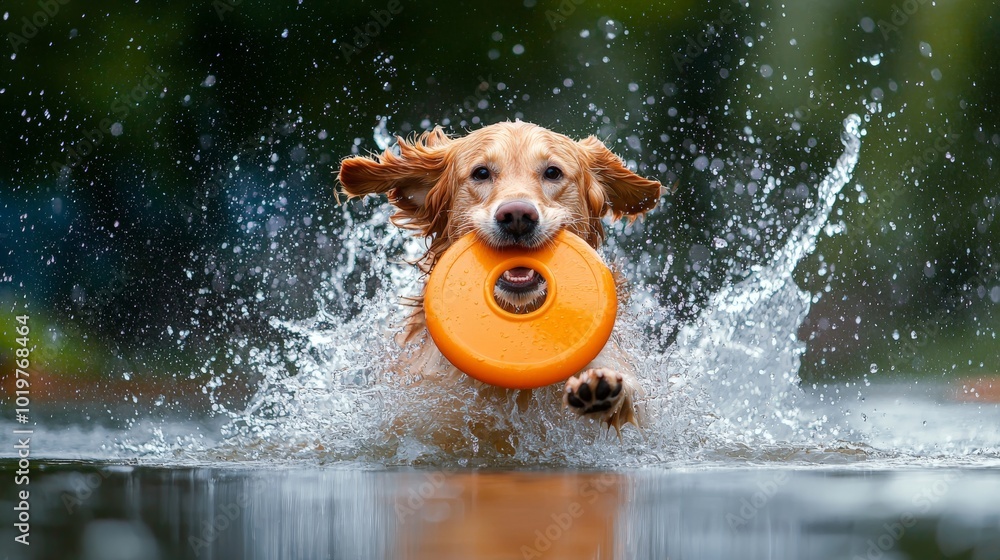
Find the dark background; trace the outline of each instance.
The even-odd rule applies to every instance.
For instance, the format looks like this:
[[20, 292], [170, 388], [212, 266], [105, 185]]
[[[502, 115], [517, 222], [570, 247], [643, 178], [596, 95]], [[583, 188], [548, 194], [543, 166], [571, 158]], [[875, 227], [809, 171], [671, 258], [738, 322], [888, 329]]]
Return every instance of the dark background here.
[[[633, 260], [649, 259], [651, 275], [673, 262], [657, 289], [680, 323], [693, 317], [715, 289], [767, 259], [808, 206], [813, 188], [840, 152], [841, 121], [848, 113], [870, 114], [859, 168], [832, 215], [833, 228], [796, 274], [801, 287], [819, 295], [798, 335], [809, 342], [802, 373], [807, 380], [907, 375], [946, 376], [995, 371], [1000, 277], [998, 204], [1000, 9], [994, 1], [674, 2], [662, 4], [542, 1], [452, 4], [408, 0], [353, 2], [133, 2], [4, 2], [0, 27], [7, 38], [0, 68], [0, 297], [4, 371], [9, 371], [16, 315], [30, 315], [35, 367], [52, 402], [135, 393], [142, 409], [165, 394], [168, 402], [205, 403], [199, 389], [216, 369], [240, 376], [238, 339], [279, 346], [284, 333], [268, 320], [314, 317], [320, 305], [335, 314], [349, 314], [381, 284], [366, 272], [367, 253], [342, 283], [328, 281], [344, 262], [345, 223], [371, 215], [372, 205], [337, 205], [333, 177], [342, 156], [377, 150], [372, 131], [384, 118], [389, 132], [408, 135], [442, 123], [452, 133], [518, 117], [578, 138], [596, 133], [642, 173], [677, 188], [645, 223], [617, 242]], [[781, 174], [783, 184], [762, 203], [759, 179]]]

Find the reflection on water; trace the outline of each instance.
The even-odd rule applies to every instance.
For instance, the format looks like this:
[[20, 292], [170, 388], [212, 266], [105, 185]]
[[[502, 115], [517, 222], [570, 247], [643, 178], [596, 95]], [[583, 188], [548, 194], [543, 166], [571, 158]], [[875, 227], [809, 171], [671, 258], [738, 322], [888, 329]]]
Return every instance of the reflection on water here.
[[615, 530], [629, 477], [610, 473], [515, 473], [428, 473], [406, 478], [394, 496], [394, 507], [399, 529], [401, 550], [405, 556], [417, 558], [470, 558], [483, 557], [512, 558], [574, 558], [609, 557], [616, 545]]
[[707, 468], [611, 472], [394, 471], [354, 469], [275, 469], [257, 464], [254, 469], [168, 468], [45, 463], [31, 481], [31, 546], [13, 542], [13, 462], [3, 462], [0, 552], [5, 558], [130, 559], [179, 558], [339, 559], [416, 558], [420, 559], [513, 558], [571, 559], [592, 558], [913, 558], [1000, 558], [1000, 502], [983, 496], [1000, 496], [1000, 479], [995, 470], [946, 468], [913, 470]]

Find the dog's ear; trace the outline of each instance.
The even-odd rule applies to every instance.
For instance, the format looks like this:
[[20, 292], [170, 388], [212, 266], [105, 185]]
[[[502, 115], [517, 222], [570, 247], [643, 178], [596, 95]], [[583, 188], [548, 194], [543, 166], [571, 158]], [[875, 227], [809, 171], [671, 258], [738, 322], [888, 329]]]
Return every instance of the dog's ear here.
[[633, 218], [647, 212], [656, 206], [661, 193], [661, 184], [657, 181], [646, 179], [627, 169], [622, 160], [608, 149], [598, 138], [591, 136], [577, 143], [583, 152], [586, 165], [594, 179], [587, 194], [592, 213], [597, 217], [601, 217], [610, 212], [615, 220], [625, 216]]
[[434, 225], [446, 204], [447, 188], [433, 188], [439, 183], [447, 168], [450, 139], [440, 127], [424, 133], [414, 142], [398, 138], [399, 155], [388, 149], [379, 156], [354, 156], [342, 160], [337, 179], [349, 198], [378, 194], [386, 194], [390, 203], [400, 210], [393, 217], [393, 222], [401, 227], [423, 230], [426, 236], [437, 229]]

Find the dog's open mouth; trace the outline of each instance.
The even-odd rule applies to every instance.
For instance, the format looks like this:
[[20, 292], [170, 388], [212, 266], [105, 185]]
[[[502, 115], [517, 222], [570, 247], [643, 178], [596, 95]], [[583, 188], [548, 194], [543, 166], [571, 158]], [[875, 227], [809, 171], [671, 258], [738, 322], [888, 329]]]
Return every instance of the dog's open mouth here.
[[502, 273], [495, 283], [494, 295], [497, 302], [501, 307], [510, 312], [519, 314], [528, 313], [537, 309], [545, 302], [547, 284], [545, 278], [535, 270], [525, 267], [516, 267]]
[[523, 294], [537, 289], [544, 280], [537, 272], [530, 268], [524, 267], [516, 267], [503, 273], [499, 278], [497, 283], [498, 287], [509, 292]]

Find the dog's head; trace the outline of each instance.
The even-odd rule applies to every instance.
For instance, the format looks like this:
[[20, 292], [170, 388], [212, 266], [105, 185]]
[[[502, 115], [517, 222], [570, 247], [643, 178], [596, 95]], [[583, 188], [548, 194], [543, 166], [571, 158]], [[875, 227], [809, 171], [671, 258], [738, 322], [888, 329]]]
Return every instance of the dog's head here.
[[[338, 176], [345, 192], [352, 197], [384, 193], [398, 210], [391, 220], [400, 227], [416, 230], [433, 240], [428, 256], [430, 265], [454, 240], [474, 231], [484, 243], [497, 247], [540, 248], [564, 228], [597, 247], [605, 237], [601, 221], [605, 216], [634, 218], [652, 209], [658, 201], [661, 185], [629, 171], [618, 158], [593, 136], [577, 141], [538, 126], [518, 121], [493, 124], [459, 138], [451, 139], [438, 127], [412, 142], [400, 139], [398, 156], [388, 150], [378, 157], [349, 157], [342, 162]], [[503, 274], [496, 287], [497, 300], [521, 311], [530, 310], [544, 301], [545, 280], [529, 269], [516, 268]]]

